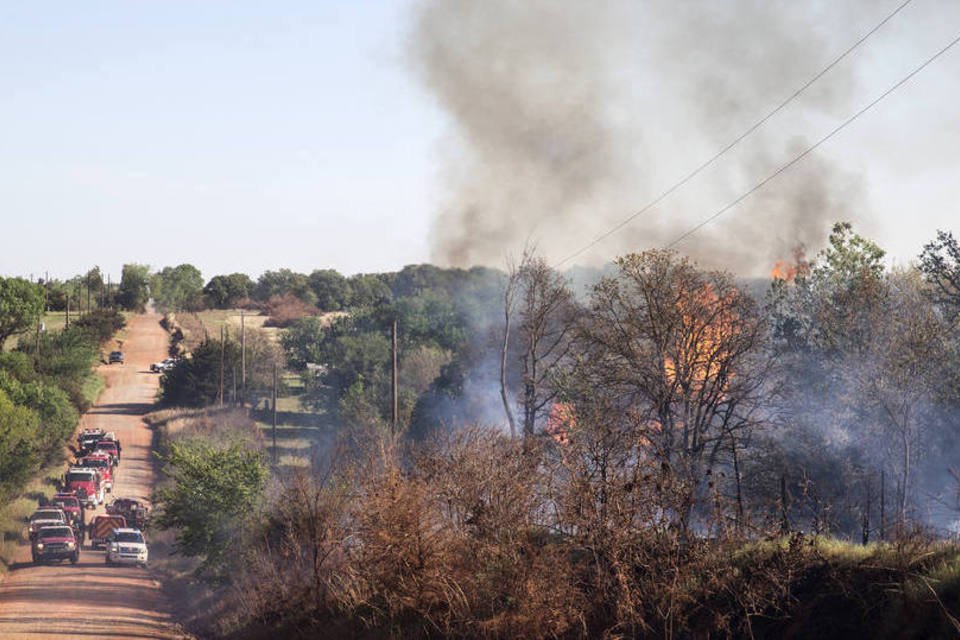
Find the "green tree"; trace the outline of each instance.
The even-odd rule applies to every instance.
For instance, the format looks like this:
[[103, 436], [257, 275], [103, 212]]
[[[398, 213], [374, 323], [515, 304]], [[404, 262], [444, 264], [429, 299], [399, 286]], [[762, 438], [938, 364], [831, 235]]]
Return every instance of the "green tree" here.
[[282, 296], [286, 294], [291, 294], [311, 305], [315, 305], [317, 301], [316, 296], [311, 288], [309, 279], [307, 275], [284, 268], [276, 271], [267, 271], [260, 276], [254, 290], [254, 296], [261, 301], [267, 301], [276, 296]]
[[241, 442], [218, 448], [205, 440], [193, 439], [173, 443], [168, 454], [161, 458], [173, 485], [158, 489], [155, 501], [158, 506], [154, 522], [161, 529], [176, 529], [176, 550], [184, 555], [201, 558], [200, 574], [214, 581], [224, 579], [232, 547], [242, 539], [245, 523], [250, 519], [261, 499], [268, 474], [260, 454], [247, 448]]
[[249, 297], [254, 288], [254, 284], [250, 277], [242, 273], [235, 273], [228, 275], [218, 275], [213, 277], [204, 288], [204, 294], [212, 307], [219, 309], [233, 308], [242, 300]]
[[349, 281], [345, 277], [335, 270], [330, 269], [314, 270], [309, 277], [309, 284], [316, 297], [316, 304], [322, 311], [335, 311], [343, 309], [349, 305], [351, 296], [351, 289]]
[[0, 351], [2, 351], [6, 340], [13, 335], [35, 328], [44, 309], [44, 288], [21, 278], [0, 278]]
[[117, 302], [125, 310], [143, 312], [150, 295], [150, 269], [148, 265], [132, 264], [124, 264], [122, 270], [121, 280], [118, 291]]
[[188, 264], [182, 264], [175, 267], [166, 267], [153, 276], [151, 288], [154, 298], [163, 310], [199, 310], [203, 308], [203, 296], [204, 282], [201, 272], [195, 266]]
[[294, 370], [303, 371], [308, 363], [321, 363], [323, 356], [321, 347], [325, 334], [326, 322], [315, 316], [310, 316], [295, 320], [289, 328], [280, 332], [280, 342], [285, 352], [289, 364]]
[[39, 421], [37, 414], [25, 407], [15, 405], [4, 390], [0, 388], [0, 501], [6, 501], [35, 468], [37, 461], [36, 446], [36, 437]]

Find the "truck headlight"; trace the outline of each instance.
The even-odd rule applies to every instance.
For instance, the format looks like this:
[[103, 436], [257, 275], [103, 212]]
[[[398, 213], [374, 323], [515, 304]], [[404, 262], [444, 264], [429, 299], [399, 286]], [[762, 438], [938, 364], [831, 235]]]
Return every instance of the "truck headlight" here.
[[71, 541], [68, 541], [67, 546], [68, 549], [74, 549], [75, 547], [75, 543]]
[[119, 552], [119, 544], [117, 543], [112, 543], [110, 547], [111, 551], [114, 552]]
[[41, 551], [44, 547], [43, 543], [37, 543], [36, 547], [38, 551]]

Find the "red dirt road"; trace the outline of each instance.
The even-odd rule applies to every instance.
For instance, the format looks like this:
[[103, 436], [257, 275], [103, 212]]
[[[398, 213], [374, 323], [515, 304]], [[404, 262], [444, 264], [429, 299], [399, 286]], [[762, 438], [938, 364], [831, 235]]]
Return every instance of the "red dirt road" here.
[[[0, 638], [189, 638], [174, 624], [171, 604], [165, 597], [151, 571], [133, 567], [109, 567], [105, 565], [103, 552], [84, 547], [78, 566], [67, 563], [39, 566], [31, 565], [29, 546], [23, 546], [10, 574], [0, 582]], [[123, 447], [121, 464], [117, 470], [112, 494], [108, 494], [107, 502], [114, 496], [142, 498], [149, 497], [153, 484], [151, 433], [141, 419], [152, 407], [158, 386], [158, 375], [149, 373], [149, 364], [165, 357], [168, 337], [159, 325], [160, 315], [149, 312], [130, 319], [124, 346], [125, 364], [100, 367], [108, 385], [98, 402], [82, 419], [83, 427], [101, 427], [118, 435]], [[88, 510], [87, 519], [105, 512], [102, 506], [92, 513]]]

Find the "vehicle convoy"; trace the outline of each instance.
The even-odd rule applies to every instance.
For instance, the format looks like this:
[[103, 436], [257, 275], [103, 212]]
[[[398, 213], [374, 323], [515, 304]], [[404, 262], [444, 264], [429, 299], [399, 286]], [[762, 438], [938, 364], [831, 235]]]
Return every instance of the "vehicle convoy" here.
[[106, 434], [103, 429], [91, 429], [84, 429], [78, 437], [78, 448], [82, 454], [80, 455], [93, 451], [96, 446], [96, 444], [102, 440]]
[[79, 560], [80, 550], [80, 544], [74, 534], [73, 529], [65, 524], [55, 526], [46, 526], [39, 529], [33, 542], [31, 550], [33, 563], [37, 564], [48, 561], [69, 559], [72, 564], [76, 564]]
[[141, 531], [135, 528], [116, 528], [108, 538], [105, 557], [105, 564], [136, 564], [142, 567], [146, 567], [148, 562], [148, 548]]
[[118, 515], [99, 515], [92, 520], [87, 529], [91, 546], [95, 548], [102, 547], [106, 545], [111, 535], [115, 529], [124, 528], [128, 525], [124, 518]]
[[110, 456], [105, 453], [98, 452], [87, 456], [77, 461], [75, 466], [81, 468], [87, 468], [96, 470], [100, 475], [100, 479], [104, 489], [108, 493], [112, 492], [113, 482], [113, 462]]
[[38, 508], [30, 517], [28, 528], [28, 535], [31, 542], [35, 539], [39, 530], [44, 527], [57, 525], [68, 526], [67, 517], [63, 510], [58, 507], [52, 506]]
[[84, 531], [84, 509], [82, 504], [74, 493], [56, 493], [50, 500], [50, 504], [60, 507], [64, 512], [67, 518], [68, 523], [73, 529], [78, 540], [82, 543]]
[[142, 502], [131, 498], [122, 498], [118, 497], [106, 506], [106, 512], [111, 515], [118, 515], [123, 516], [129, 526], [137, 529], [142, 530], [146, 527], [147, 516], [148, 512], [147, 506]]
[[70, 467], [64, 475], [62, 484], [64, 493], [74, 493], [87, 508], [95, 509], [97, 505], [104, 503], [104, 492], [100, 479], [100, 475], [96, 469], [77, 467]]

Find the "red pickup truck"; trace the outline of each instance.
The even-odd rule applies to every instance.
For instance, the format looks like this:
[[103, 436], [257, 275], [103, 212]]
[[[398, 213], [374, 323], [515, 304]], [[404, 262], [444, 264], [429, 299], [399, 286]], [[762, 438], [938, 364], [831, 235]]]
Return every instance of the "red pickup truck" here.
[[57, 525], [40, 528], [33, 542], [31, 550], [33, 563], [38, 564], [50, 560], [60, 560], [69, 559], [72, 564], [78, 564], [80, 552], [80, 545], [70, 527], [66, 525]]

